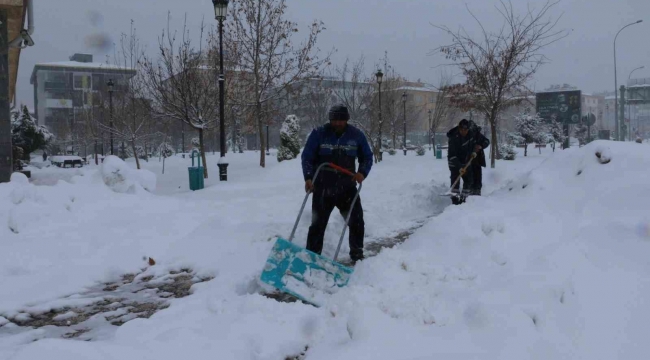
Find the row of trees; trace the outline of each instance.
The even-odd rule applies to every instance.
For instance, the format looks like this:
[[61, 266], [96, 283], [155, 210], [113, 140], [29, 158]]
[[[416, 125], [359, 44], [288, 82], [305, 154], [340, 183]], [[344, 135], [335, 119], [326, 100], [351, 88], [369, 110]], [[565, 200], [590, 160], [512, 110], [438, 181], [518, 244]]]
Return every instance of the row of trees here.
[[[325, 24], [319, 21], [312, 22], [301, 42], [295, 40], [299, 29], [296, 23], [286, 20], [286, 0], [235, 0], [230, 7], [224, 37], [224, 63], [226, 75], [225, 104], [231, 148], [241, 148], [243, 133], [258, 134], [260, 148], [266, 148], [265, 126], [280, 123], [285, 114], [294, 113], [313, 127], [326, 122], [327, 110], [335, 101], [348, 106], [352, 122], [360, 127], [371, 141], [376, 155], [386, 146], [396, 148], [404, 116], [410, 121], [426, 116], [433, 133], [456, 117], [455, 112], [473, 110], [489, 121], [492, 143], [497, 143], [498, 121], [503, 110], [517, 103], [522, 94], [530, 93], [526, 86], [545, 60], [540, 51], [543, 47], [566, 36], [567, 32], [554, 30], [557, 20], [547, 19], [547, 15], [556, 2], [548, 2], [537, 11], [531, 9], [523, 16], [518, 16], [510, 3], [500, 3], [505, 26], [494, 34], [483, 29], [483, 36], [476, 41], [463, 30], [453, 32], [445, 27], [438, 27], [451, 36], [452, 42], [437, 49], [459, 69], [467, 80], [462, 84], [451, 84], [448, 78], [439, 84], [433, 114], [423, 114], [426, 109], [408, 103], [405, 110], [399, 89], [406, 82], [391, 65], [387, 56], [369, 72], [363, 58], [329, 69], [331, 52], [321, 54], [316, 45]], [[109, 136], [128, 145], [132, 154], [143, 152], [145, 156], [171, 142], [171, 135], [180, 132], [184, 151], [185, 133], [196, 134], [207, 177], [206, 144], [216, 147], [219, 101], [218, 77], [219, 69], [218, 32], [201, 24], [198, 43], [193, 42], [189, 30], [185, 25], [181, 34], [170, 30], [169, 23], [160, 35], [156, 54], [150, 57], [142, 50], [134, 27], [122, 37], [120, 51], [114, 57], [115, 64], [126, 70], [135, 69], [136, 76], [124, 76], [114, 100], [114, 122], [110, 126], [105, 95], [100, 100], [100, 106], [91, 109], [83, 134], [83, 142], [105, 143]], [[380, 110], [375, 73], [379, 67], [384, 73]], [[71, 129], [69, 141], [73, 142], [80, 131]], [[498, 147], [493, 147], [491, 159], [494, 168]], [[265, 167], [265, 152], [260, 150], [260, 166]], [[313, 79], [323, 79], [321, 85], [313, 86]], [[339, 83], [326, 85], [326, 80]]]
[[[366, 59], [362, 56], [355, 60], [347, 59], [342, 65], [322, 72], [305, 87], [300, 95], [293, 99], [294, 111], [302, 117], [308, 129], [315, 128], [327, 122], [327, 109], [336, 103], [344, 104], [350, 113], [351, 123], [360, 128], [370, 140], [376, 155], [383, 149], [398, 148], [402, 142], [404, 118], [409, 129], [424, 118], [432, 134], [455, 121], [460, 109], [451, 103], [449, 78], [444, 77], [435, 89], [425, 89], [432, 95], [424, 102], [416, 102], [408, 97], [405, 104], [402, 97], [408, 83], [391, 64], [387, 52], [380, 63], [371, 68], [366, 67]], [[381, 69], [383, 76], [381, 87], [381, 109], [376, 74], [377, 69]], [[435, 104], [431, 113], [427, 114], [427, 109], [431, 104]], [[376, 161], [380, 161], [382, 157], [375, 156]]]
[[[58, 144], [66, 148], [108, 143], [113, 138], [121, 155], [143, 153], [145, 157], [161, 148], [168, 149], [173, 134], [182, 133], [182, 150], [185, 150], [186, 134], [196, 135], [205, 170], [204, 176], [208, 178], [208, 165], [205, 158], [208, 143], [216, 148], [219, 128], [219, 33], [201, 23], [197, 42], [186, 25], [181, 32], [171, 30], [169, 24], [161, 33], [156, 50], [152, 56], [143, 51], [133, 23], [130, 33], [122, 36], [118, 52], [113, 57], [113, 64], [123, 71], [112, 97], [112, 108], [106, 90], [97, 103], [87, 107], [87, 114], [75, 114], [75, 118], [85, 121], [61, 121], [57, 133], [66, 134]], [[286, 19], [285, 13], [287, 8], [286, 0], [238, 0], [231, 2], [224, 37], [224, 64], [226, 76], [225, 104], [229, 144], [241, 150], [243, 133], [258, 133], [260, 149], [265, 147], [264, 126], [276, 123], [288, 109], [281, 99], [290, 94], [294, 84], [305, 78], [317, 75], [323, 66], [329, 64], [330, 52], [321, 57], [316, 46], [317, 38], [324, 28], [321, 22], [315, 21], [310, 25], [302, 42], [295, 41], [299, 29], [297, 24]], [[260, 166], [265, 167], [265, 152], [260, 153]], [[109, 112], [113, 108], [112, 124]], [[135, 164], [140, 167], [138, 156]]]
[[[564, 143], [567, 138], [563, 124], [553, 119], [549, 122], [543, 119], [537, 114], [522, 113], [514, 118], [514, 131], [506, 133], [506, 146], [515, 145], [524, 145], [524, 156], [527, 156], [528, 145], [533, 143], [538, 144], [551, 144], [553, 151], [555, 151], [556, 145]], [[573, 134], [581, 146], [591, 141], [595, 140], [598, 128], [593, 126], [591, 135], [585, 120], [573, 127]]]

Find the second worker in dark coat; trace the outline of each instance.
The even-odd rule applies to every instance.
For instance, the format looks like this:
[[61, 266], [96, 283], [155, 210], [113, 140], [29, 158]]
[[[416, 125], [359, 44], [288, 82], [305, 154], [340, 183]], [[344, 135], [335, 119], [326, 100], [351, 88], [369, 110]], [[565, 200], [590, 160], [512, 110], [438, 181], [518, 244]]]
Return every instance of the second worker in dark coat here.
[[[475, 129], [472, 131], [469, 120], [462, 119], [457, 127], [452, 128], [447, 134], [448, 138], [448, 164], [451, 174], [451, 183], [452, 185], [461, 173], [462, 169], [470, 159], [473, 152], [477, 153], [477, 157], [462, 175], [463, 185], [462, 193], [464, 196], [471, 195], [480, 195], [480, 189], [482, 186], [482, 175], [481, 166], [485, 166], [485, 157], [483, 149], [489, 145], [489, 141]], [[453, 187], [452, 192], [459, 193], [460, 182]]]

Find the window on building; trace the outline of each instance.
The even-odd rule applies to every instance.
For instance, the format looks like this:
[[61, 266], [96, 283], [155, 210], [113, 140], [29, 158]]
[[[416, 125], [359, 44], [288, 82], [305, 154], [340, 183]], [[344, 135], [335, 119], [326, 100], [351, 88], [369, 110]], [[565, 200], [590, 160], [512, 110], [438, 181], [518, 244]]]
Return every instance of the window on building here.
[[45, 95], [46, 99], [65, 99], [70, 98], [69, 92], [64, 90], [54, 89], [52, 89], [45, 92]]
[[75, 90], [73, 93], [73, 99], [72, 97], [74, 107], [79, 107], [83, 106], [83, 91], [79, 90]]
[[84, 101], [83, 102], [84, 106], [91, 107], [93, 104], [93, 98], [95, 94], [93, 92], [87, 91], [85, 92], [83, 92]]
[[99, 91], [103, 90], [106, 85], [104, 79], [104, 74], [93, 74], [92, 77], [92, 90]]
[[45, 78], [45, 91], [54, 90], [61, 90], [67, 88], [66, 79], [66, 72], [61, 72], [47, 71]]
[[92, 79], [90, 75], [74, 75], [74, 89], [90, 89], [92, 84]]

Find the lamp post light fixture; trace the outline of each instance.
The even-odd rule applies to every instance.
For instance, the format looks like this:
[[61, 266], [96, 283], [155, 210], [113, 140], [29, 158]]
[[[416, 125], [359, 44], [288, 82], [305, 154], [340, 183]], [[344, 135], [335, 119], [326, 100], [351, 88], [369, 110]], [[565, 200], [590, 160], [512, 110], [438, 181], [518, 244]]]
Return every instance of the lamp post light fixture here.
[[615, 139], [620, 142], [621, 138], [621, 125], [619, 120], [618, 107], [618, 91], [619, 91], [617, 83], [617, 76], [616, 53], [616, 41], [618, 36], [622, 30], [626, 28], [635, 24], [641, 23], [644, 20], [639, 20], [629, 24], [620, 29], [617, 33], [614, 40], [614, 55], [615, 77], [615, 124], [616, 128], [615, 133]]
[[107, 83], [108, 90], [109, 96], [109, 105], [110, 117], [109, 122], [110, 150], [110, 154], [114, 156], [114, 140], [113, 135], [114, 137], [113, 130], [113, 103], [112, 99], [114, 88], [114, 83], [112, 79], [109, 79]]
[[378, 135], [378, 143], [377, 148], [378, 152], [377, 157], [378, 155], [378, 161], [382, 161], [382, 118], [381, 94], [381, 86], [383, 79], [383, 72], [379, 69], [375, 75], [378, 85], [378, 91], [379, 113], [379, 119], [378, 128], [379, 126]]
[[405, 90], [402, 95], [403, 107], [403, 125], [404, 129], [403, 136], [403, 149], [405, 157], [407, 155], [406, 140], [406, 103], [407, 95]]
[[225, 106], [224, 101], [224, 84], [225, 80], [223, 68], [223, 23], [226, 18], [229, 0], [212, 0], [215, 12], [215, 18], [219, 24], [219, 61], [220, 65], [218, 78], [219, 86], [219, 115], [220, 123], [219, 127], [220, 133], [220, 159], [218, 163], [220, 179], [220, 181], [227, 181], [227, 171], [228, 163], [225, 158], [226, 149], [225, 134], [225, 125], [224, 112]]

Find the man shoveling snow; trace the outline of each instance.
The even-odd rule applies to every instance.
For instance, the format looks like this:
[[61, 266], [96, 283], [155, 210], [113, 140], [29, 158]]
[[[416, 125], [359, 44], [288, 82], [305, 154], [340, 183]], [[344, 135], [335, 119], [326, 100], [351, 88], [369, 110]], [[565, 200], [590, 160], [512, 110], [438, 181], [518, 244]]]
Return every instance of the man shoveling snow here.
[[[313, 191], [312, 206], [312, 223], [309, 229], [307, 243], [307, 249], [318, 254], [322, 252], [324, 235], [331, 212], [336, 206], [344, 217], [351, 211], [349, 225], [350, 231], [349, 235], [350, 255], [353, 262], [364, 259], [363, 244], [365, 229], [362, 206], [359, 197], [351, 210], [350, 206], [357, 192], [355, 181], [361, 184], [368, 175], [371, 169], [373, 161], [373, 155], [365, 135], [357, 128], [348, 124], [350, 116], [347, 107], [340, 105], [335, 105], [329, 109], [329, 123], [311, 132], [302, 155], [302, 168], [305, 181], [305, 188], [307, 192]], [[316, 169], [323, 163], [333, 163], [355, 174], [353, 178], [334, 169], [323, 167], [323, 173], [313, 182]], [[355, 171], [355, 162], [358, 158], [359, 164], [359, 169]]]

